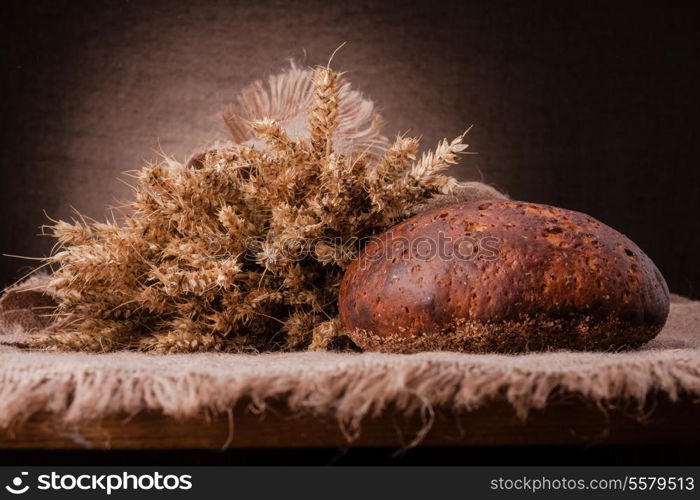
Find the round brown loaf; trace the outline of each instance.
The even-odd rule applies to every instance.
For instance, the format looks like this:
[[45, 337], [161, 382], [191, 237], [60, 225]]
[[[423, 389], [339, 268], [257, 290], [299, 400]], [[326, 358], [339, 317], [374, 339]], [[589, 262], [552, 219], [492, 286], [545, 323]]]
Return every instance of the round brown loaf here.
[[627, 237], [585, 214], [544, 205], [502, 200], [480, 200], [439, 207], [412, 217], [368, 243], [359, 257], [348, 269], [341, 285], [339, 303], [340, 317], [352, 340], [362, 349], [392, 352], [413, 352], [427, 350], [454, 350], [472, 352], [515, 352], [556, 349], [578, 349], [593, 350], [639, 346], [654, 337], [664, 325], [669, 309], [668, 290], [662, 275], [650, 259]]

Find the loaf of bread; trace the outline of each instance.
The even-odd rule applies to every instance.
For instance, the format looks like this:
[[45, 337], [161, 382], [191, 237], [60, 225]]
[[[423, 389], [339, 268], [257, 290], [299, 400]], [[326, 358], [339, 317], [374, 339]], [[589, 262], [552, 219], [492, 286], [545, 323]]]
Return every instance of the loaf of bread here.
[[503, 200], [480, 200], [438, 207], [410, 218], [368, 243], [358, 258], [348, 269], [341, 285], [339, 303], [340, 317], [352, 340], [362, 349], [404, 353], [431, 350], [506, 353], [558, 349], [594, 350], [636, 347], [652, 339], [663, 327], [669, 310], [668, 289], [663, 277], [651, 260], [627, 237], [585, 214], [544, 205]]

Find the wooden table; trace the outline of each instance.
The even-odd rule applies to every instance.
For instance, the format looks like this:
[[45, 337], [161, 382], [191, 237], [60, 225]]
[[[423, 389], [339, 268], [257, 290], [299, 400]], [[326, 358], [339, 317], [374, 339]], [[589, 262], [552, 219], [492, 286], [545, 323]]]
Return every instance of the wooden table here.
[[[327, 417], [307, 415], [292, 415], [281, 405], [272, 405], [265, 414], [257, 415], [240, 406], [232, 414], [205, 418], [178, 420], [157, 414], [145, 414], [129, 417], [117, 417], [67, 426], [57, 424], [49, 414], [36, 415], [24, 423], [0, 432], [0, 449], [110, 449], [114, 450], [155, 449], [295, 448], [370, 447], [403, 447], [409, 445], [421, 428], [420, 418], [406, 419], [390, 412], [364, 422], [359, 436], [349, 444], [337, 421]], [[533, 411], [525, 421], [520, 420], [505, 402], [495, 402], [486, 407], [460, 415], [436, 409], [433, 425], [420, 442], [421, 447], [537, 446], [596, 444], [616, 445], [637, 444], [671, 444], [700, 445], [700, 404], [687, 398], [675, 403], [664, 401], [656, 403], [645, 418], [639, 418], [632, 410], [616, 409], [604, 411], [573, 397], [551, 405], [545, 410]]]

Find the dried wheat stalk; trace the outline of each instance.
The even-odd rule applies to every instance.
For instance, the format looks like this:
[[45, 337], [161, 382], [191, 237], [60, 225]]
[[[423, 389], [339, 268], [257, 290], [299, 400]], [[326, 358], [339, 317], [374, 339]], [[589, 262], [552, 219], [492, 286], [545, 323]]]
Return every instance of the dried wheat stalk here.
[[322, 349], [348, 345], [337, 317], [337, 290], [344, 270], [358, 252], [357, 240], [381, 232], [410, 214], [413, 208], [437, 193], [449, 193], [456, 182], [442, 173], [466, 147], [461, 136], [416, 160], [418, 140], [399, 136], [391, 146], [378, 132], [382, 122], [371, 104], [328, 67], [304, 71], [293, 66], [288, 72], [270, 78], [269, 88], [258, 82], [243, 92], [238, 109], [225, 117], [235, 143], [211, 149], [184, 165], [167, 158], [147, 166], [136, 174], [135, 196], [121, 222], [94, 222], [82, 217], [50, 226], [58, 244], [49, 261], [54, 269], [49, 289], [58, 302], [56, 331], [35, 341], [35, 346], [95, 351], [138, 349], [160, 352], [189, 352], [209, 350], [237, 350]]

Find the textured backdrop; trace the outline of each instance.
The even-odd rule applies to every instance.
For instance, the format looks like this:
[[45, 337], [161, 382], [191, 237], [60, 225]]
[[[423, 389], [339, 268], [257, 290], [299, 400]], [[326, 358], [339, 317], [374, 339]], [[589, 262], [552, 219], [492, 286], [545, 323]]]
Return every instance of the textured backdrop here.
[[[674, 292], [697, 297], [700, 292], [699, 235], [700, 182], [696, 136], [698, 131], [700, 66], [693, 13], [676, 8], [646, 9], [637, 4], [494, 2], [270, 2], [193, 1], [183, 2], [72, 1], [34, 2], [5, 1], [0, 8], [0, 124], [0, 150], [3, 218], [0, 253], [43, 255], [50, 249], [51, 240], [34, 237], [46, 211], [53, 217], [69, 217], [71, 205], [92, 216], [103, 216], [103, 206], [129, 194], [118, 173], [139, 167], [160, 149], [181, 159], [211, 139], [226, 134], [219, 115], [240, 87], [281, 68], [289, 56], [309, 65], [323, 63], [341, 42], [349, 42], [334, 58], [334, 68], [348, 71], [350, 80], [378, 103], [392, 132], [407, 131], [422, 135], [426, 145], [476, 124], [468, 141], [479, 155], [467, 157], [455, 172], [463, 179], [483, 179], [517, 198], [585, 211], [629, 235], [657, 262]], [[8, 284], [26, 262], [4, 257], [0, 261], [0, 282]]]

